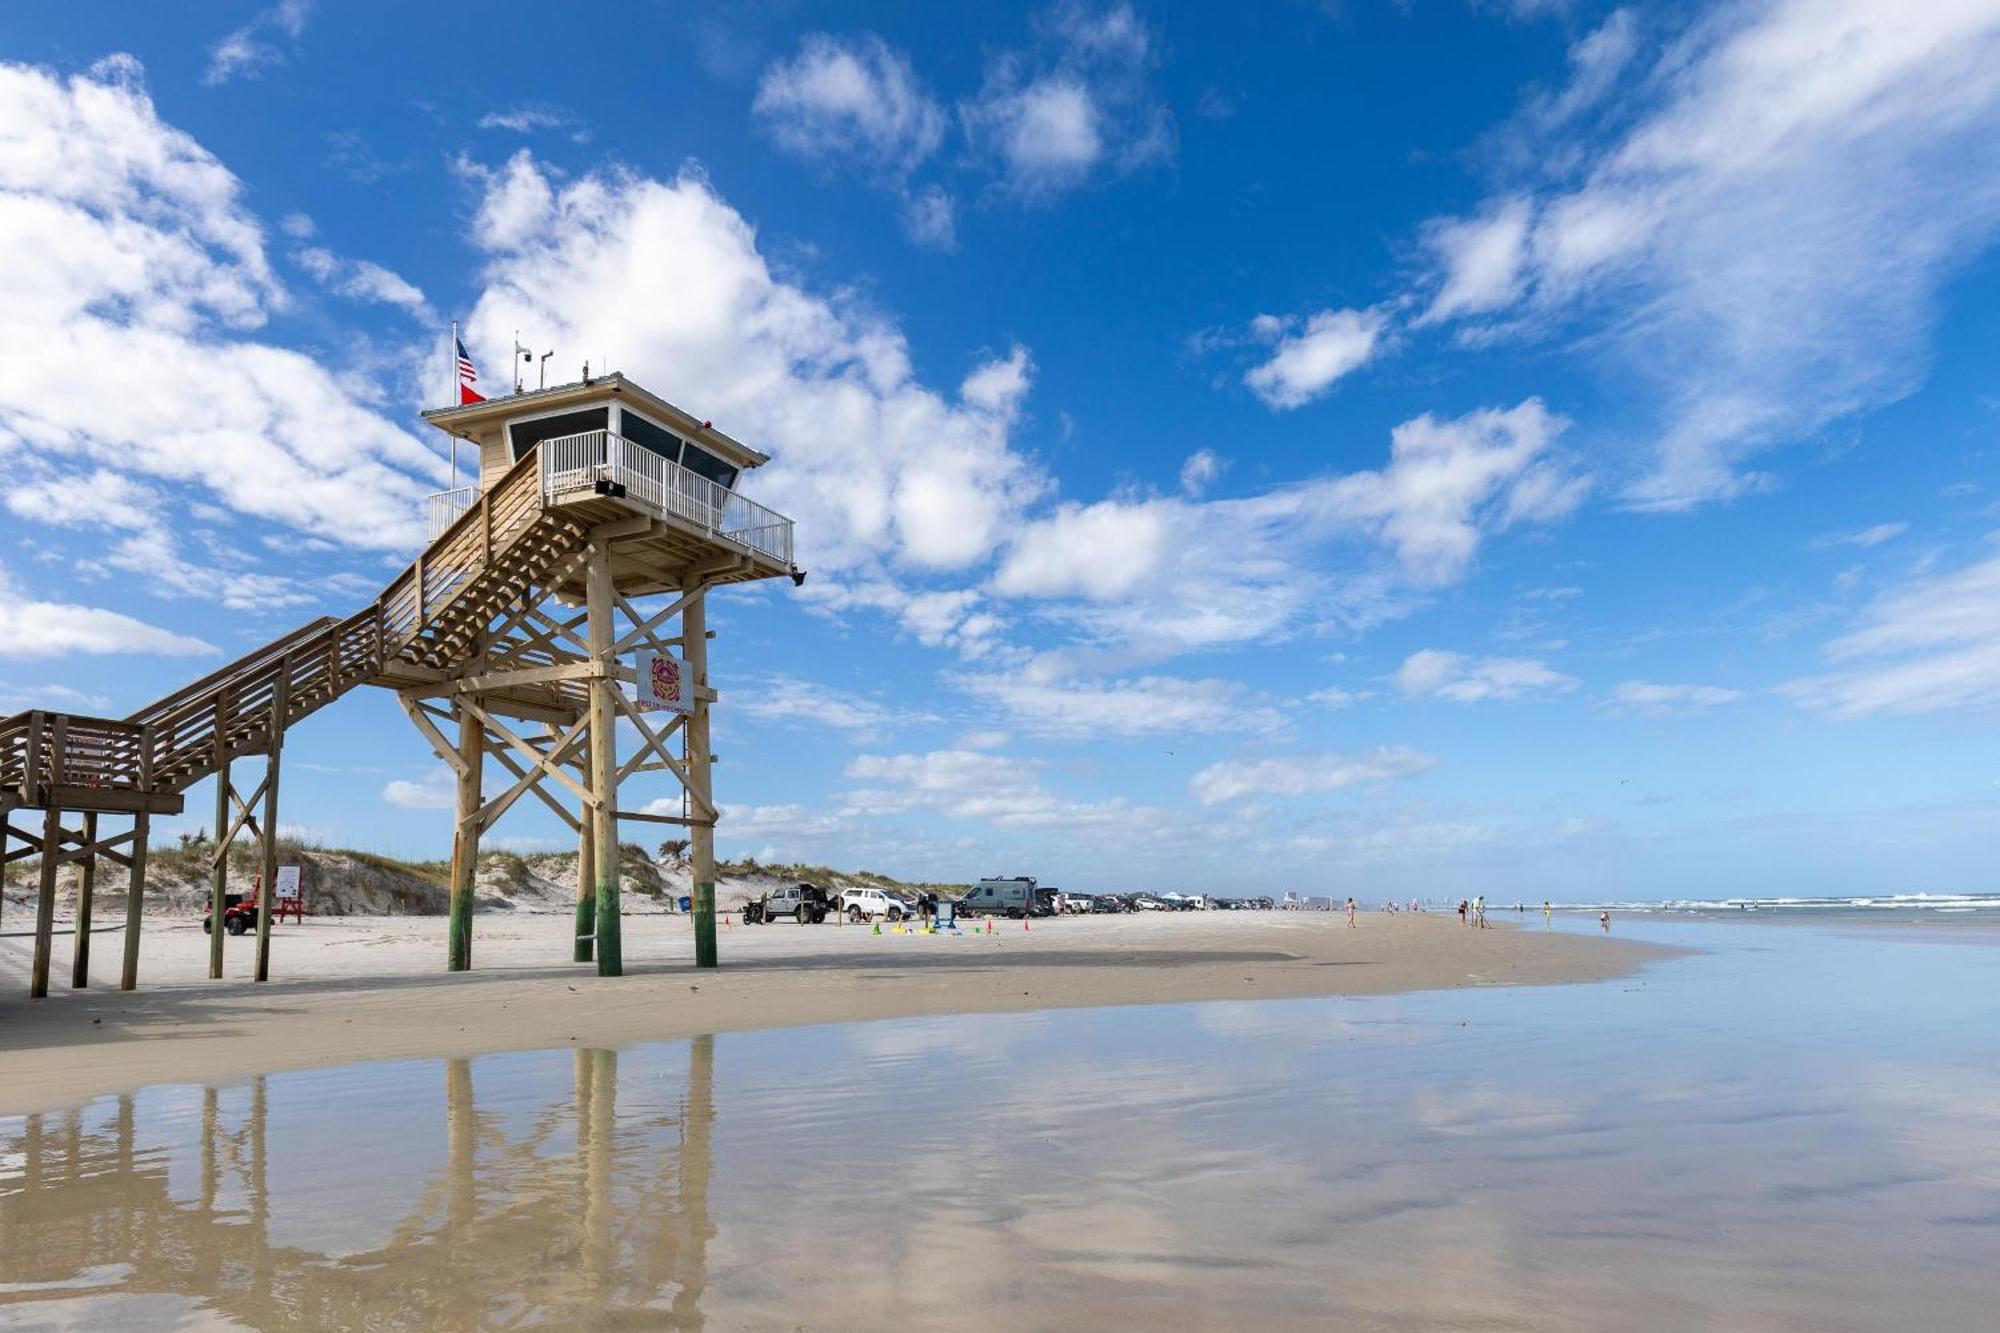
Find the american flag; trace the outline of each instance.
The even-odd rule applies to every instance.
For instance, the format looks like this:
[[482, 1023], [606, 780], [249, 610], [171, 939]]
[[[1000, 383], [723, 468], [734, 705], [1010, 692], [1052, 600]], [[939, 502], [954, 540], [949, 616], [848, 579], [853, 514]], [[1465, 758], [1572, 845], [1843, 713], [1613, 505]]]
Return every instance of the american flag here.
[[473, 387], [477, 380], [476, 370], [463, 344], [462, 339], [455, 339], [455, 345], [460, 405], [464, 405], [486, 401], [485, 397], [477, 392]]

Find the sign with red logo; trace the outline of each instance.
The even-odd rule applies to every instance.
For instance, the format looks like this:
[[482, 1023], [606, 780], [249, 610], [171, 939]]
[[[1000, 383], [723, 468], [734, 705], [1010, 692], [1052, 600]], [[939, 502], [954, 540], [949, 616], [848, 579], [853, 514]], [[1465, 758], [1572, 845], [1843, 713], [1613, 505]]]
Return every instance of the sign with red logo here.
[[642, 708], [665, 710], [684, 714], [692, 711], [693, 685], [683, 661], [669, 653], [641, 652], [637, 657], [638, 701]]

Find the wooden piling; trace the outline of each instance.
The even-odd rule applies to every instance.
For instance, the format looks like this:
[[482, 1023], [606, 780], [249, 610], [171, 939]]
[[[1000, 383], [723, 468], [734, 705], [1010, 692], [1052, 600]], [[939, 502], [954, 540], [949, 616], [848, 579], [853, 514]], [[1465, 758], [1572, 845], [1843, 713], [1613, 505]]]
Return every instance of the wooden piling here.
[[452, 857], [449, 908], [448, 971], [465, 971], [471, 967], [472, 922], [485, 746], [483, 723], [462, 697], [453, 704], [458, 727], [457, 753], [456, 818]]
[[120, 987], [127, 992], [135, 989], [138, 969], [145, 878], [151, 815], [142, 811], [134, 815], [134, 823]]
[[73, 942], [72, 989], [85, 989], [89, 983], [88, 972], [97, 857], [93, 846], [97, 839], [98, 817], [94, 811], [82, 814], [81, 836], [84, 849], [81, 858]]
[[231, 788], [226, 733], [223, 728], [224, 716], [219, 705], [217, 721], [217, 757], [214, 844], [215, 861], [212, 869], [209, 920], [209, 979], [219, 979], [223, 976], [225, 895], [227, 880], [227, 837], [230, 826], [229, 797]]
[[[595, 887], [596, 873], [593, 818], [589, 809], [584, 808], [579, 821], [579, 850], [576, 873], [576, 901], [573, 962], [592, 962], [594, 957], [595, 909]], [[586, 760], [585, 775], [589, 772]]]
[[257, 940], [254, 979], [258, 982], [268, 981], [271, 925], [276, 899], [275, 887], [282, 746], [287, 720], [292, 662], [288, 655], [282, 665], [272, 700], [267, 757], [267, 774], [264, 786], [264, 808], [260, 844], [261, 851], [257, 909]]
[[57, 871], [59, 867], [62, 832], [59, 809], [52, 806], [46, 812], [44, 819], [30, 989], [31, 998], [47, 997], [52, 943]]
[[684, 666], [691, 680], [692, 708], [685, 723], [687, 786], [693, 797], [688, 812], [695, 817], [690, 833], [693, 922], [696, 966], [701, 969], [718, 967], [715, 897], [714, 829], [712, 820], [704, 817], [704, 809], [713, 810], [708, 689], [708, 643], [705, 612], [706, 596], [698, 576], [682, 585], [688, 600], [681, 614]]
[[622, 950], [620, 908], [615, 704], [611, 692], [621, 687], [612, 673], [616, 666], [614, 623], [615, 597], [608, 547], [602, 540], [591, 543], [586, 579], [589, 654], [594, 671], [589, 679], [589, 743], [591, 807], [596, 874], [594, 935], [599, 976], [622, 976]]

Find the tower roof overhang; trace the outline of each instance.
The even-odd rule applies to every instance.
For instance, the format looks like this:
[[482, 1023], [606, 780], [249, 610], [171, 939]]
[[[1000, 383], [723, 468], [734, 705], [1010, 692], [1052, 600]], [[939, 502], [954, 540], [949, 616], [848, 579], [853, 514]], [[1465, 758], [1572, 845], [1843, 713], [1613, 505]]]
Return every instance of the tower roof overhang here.
[[701, 419], [649, 391], [617, 372], [538, 390], [496, 397], [474, 404], [423, 411], [424, 421], [461, 438], [474, 439], [481, 430], [528, 413], [541, 414], [573, 407], [582, 408], [623, 399], [659, 422], [740, 468], [754, 468], [769, 462], [769, 455], [745, 445]]

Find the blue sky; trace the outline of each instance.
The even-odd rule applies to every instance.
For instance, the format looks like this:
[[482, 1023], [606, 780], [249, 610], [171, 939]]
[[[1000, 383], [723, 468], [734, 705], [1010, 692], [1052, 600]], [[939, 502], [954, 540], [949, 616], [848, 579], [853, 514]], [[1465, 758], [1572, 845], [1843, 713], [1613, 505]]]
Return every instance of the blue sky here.
[[[0, 42], [1, 452], [12, 485], [0, 514], [0, 705], [123, 712], [308, 617], [361, 605], [415, 552], [422, 496], [446, 483], [441, 442], [415, 416], [443, 396], [443, 327], [456, 317], [489, 385], [502, 380], [515, 328], [558, 369], [617, 368], [774, 456], [742, 489], [796, 517], [808, 583], [717, 596], [721, 850], [951, 879], [1020, 871], [1076, 886], [1578, 898], [1985, 888], [2000, 785], [1989, 742], [2000, 685], [2000, 493], [1992, 474], [2000, 130], [2000, 3], [1663, 6], [1571, 3], [982, 6], [654, 5], [588, 24], [503, 5], [480, 14], [301, 2], [180, 9], [79, 4], [14, 22]], [[287, 752], [287, 822], [322, 839], [424, 856], [448, 847], [443, 773], [386, 694], [364, 691], [298, 729]], [[554, 822], [517, 806], [494, 845], [561, 846]]]

